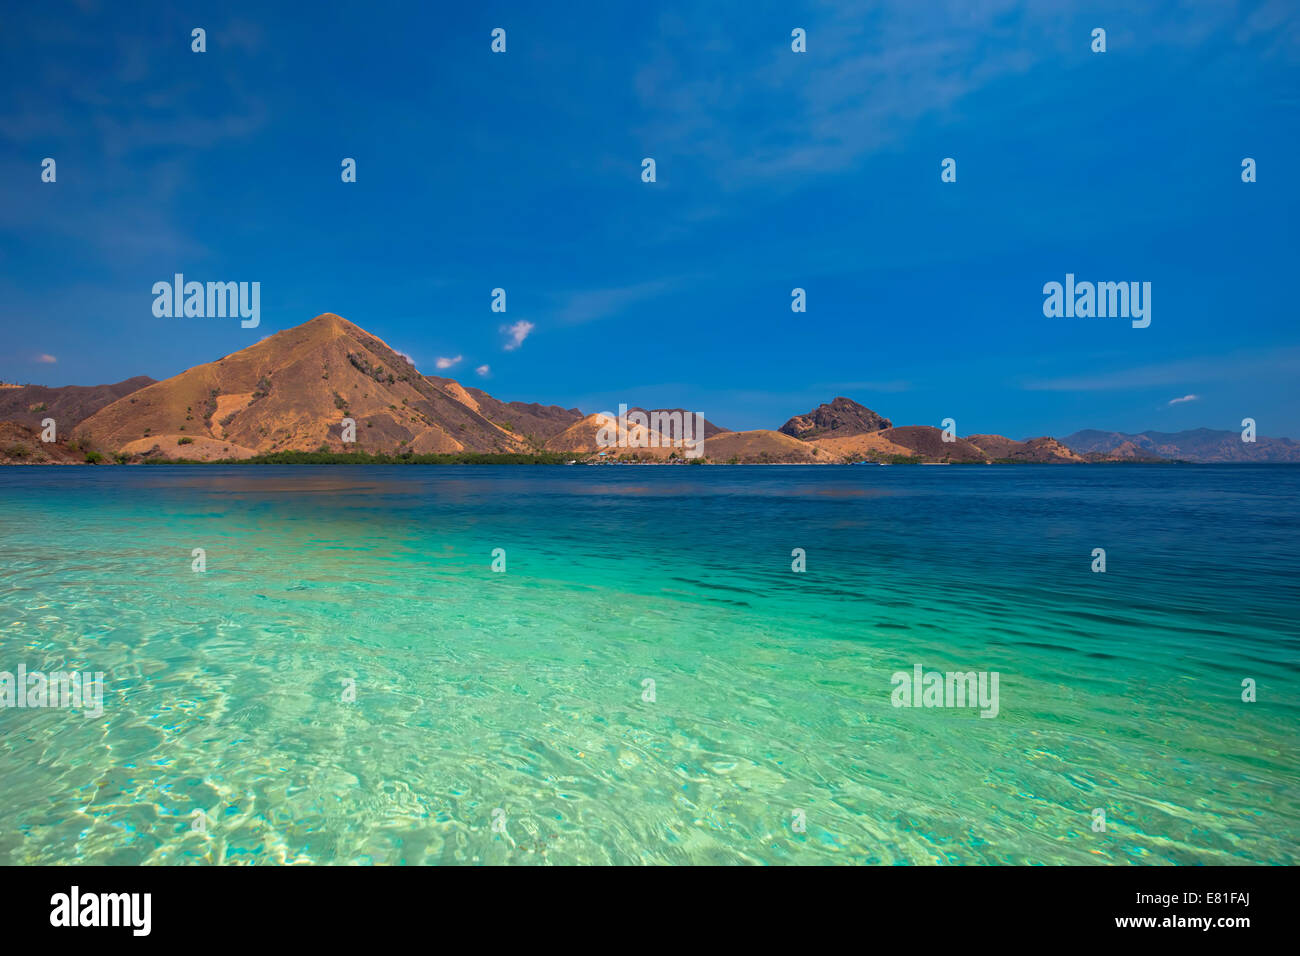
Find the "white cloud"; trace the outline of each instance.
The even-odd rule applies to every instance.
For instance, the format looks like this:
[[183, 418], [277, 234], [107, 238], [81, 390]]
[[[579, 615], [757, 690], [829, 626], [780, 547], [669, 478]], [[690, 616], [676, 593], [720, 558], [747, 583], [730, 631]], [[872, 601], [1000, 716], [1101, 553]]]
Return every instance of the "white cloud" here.
[[1200, 397], [1192, 393], [1184, 396], [1172, 399], [1167, 404], [1169, 407], [1183, 403], [1195, 401]]
[[435, 364], [438, 369], [443, 370], [451, 368], [462, 361], [463, 356], [458, 355], [453, 358], [443, 357], [437, 357]]
[[534, 323], [525, 320], [521, 320], [509, 326], [503, 326], [501, 330], [510, 336], [510, 341], [503, 346], [506, 351], [512, 351], [519, 348], [535, 327]]
[[486, 364], [480, 366], [475, 369], [476, 373], [480, 376], [486, 377], [490, 372], [490, 366]]
[[41, 353], [34, 358], [36, 362], [44, 364], [54, 364], [57, 362], [57, 358], [51, 354]]

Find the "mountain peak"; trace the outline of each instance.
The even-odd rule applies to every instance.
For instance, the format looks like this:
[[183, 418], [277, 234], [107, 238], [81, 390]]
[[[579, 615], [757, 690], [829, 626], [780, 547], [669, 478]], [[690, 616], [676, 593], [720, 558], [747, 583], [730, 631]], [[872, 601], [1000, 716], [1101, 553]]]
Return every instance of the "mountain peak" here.
[[804, 415], [796, 416], [787, 421], [778, 431], [802, 440], [825, 437], [842, 437], [877, 432], [892, 427], [891, 421], [879, 415], [870, 409], [846, 397], [840, 396]]
[[339, 327], [349, 329], [358, 329], [359, 327], [340, 316], [334, 313], [327, 312], [318, 315], [302, 325], [315, 327], [318, 326]]
[[[147, 456], [210, 458], [241, 457], [284, 450], [333, 450], [514, 453], [525, 452], [536, 444], [484, 415], [478, 404], [458, 387], [451, 389], [422, 376], [407, 359], [376, 337], [334, 313], [324, 313], [300, 325], [282, 331], [219, 360], [194, 367], [170, 379], [141, 388], [100, 409], [78, 425], [77, 433], [110, 451]], [[356, 437], [343, 440], [344, 419], [353, 423]]]

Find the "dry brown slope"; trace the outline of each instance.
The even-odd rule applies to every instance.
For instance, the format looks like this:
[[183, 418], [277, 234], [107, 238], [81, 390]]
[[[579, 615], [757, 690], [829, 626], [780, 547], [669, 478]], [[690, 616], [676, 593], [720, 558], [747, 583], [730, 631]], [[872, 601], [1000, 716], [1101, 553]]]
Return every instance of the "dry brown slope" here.
[[[559, 406], [515, 401], [504, 402], [477, 388], [467, 387], [462, 389], [478, 411], [491, 421], [503, 427], [539, 448], [546, 442], [583, 418], [582, 412], [576, 408], [566, 409]], [[451, 380], [433, 378], [438, 382]]]
[[1077, 463], [1086, 461], [1083, 457], [1070, 450], [1057, 440], [1047, 436], [1021, 441], [1014, 440], [998, 435], [979, 434], [967, 436], [967, 440], [978, 447], [987, 454], [990, 459], [997, 460], [1033, 463]]
[[[217, 361], [201, 365], [114, 402], [83, 423], [76, 432], [103, 448], [137, 450], [143, 439], [154, 439], [167, 457], [190, 457], [195, 448], [176, 444], [182, 437], [205, 438], [234, 446], [237, 453], [316, 449], [324, 445], [333, 450], [444, 452], [513, 452], [527, 450], [524, 443], [426, 378], [385, 343], [337, 315], [326, 313]], [[356, 445], [344, 446], [339, 423], [345, 415], [356, 420]]]
[[[675, 452], [682, 458], [686, 449], [671, 447], [668, 440], [651, 429], [634, 424], [625, 429], [620, 426], [617, 416], [594, 412], [548, 440], [544, 447], [548, 451], [584, 456], [605, 454], [611, 457], [633, 457], [668, 458]], [[606, 443], [597, 440], [603, 430]]]
[[706, 439], [703, 445], [703, 456], [712, 462], [763, 463], [830, 463], [834, 460], [833, 456], [821, 452], [815, 445], [774, 430], [752, 430], [737, 432], [724, 432]]
[[830, 458], [839, 461], [879, 460], [898, 456], [912, 457], [916, 454], [912, 449], [890, 441], [878, 433], [850, 435], [839, 437], [826, 437], [814, 439], [810, 443]]
[[[679, 457], [686, 457], [686, 449], [676, 431], [680, 426], [684, 431], [688, 420], [693, 433], [695, 423], [691, 413], [681, 409], [643, 409], [639, 407], [628, 409], [629, 416], [634, 412], [644, 412], [650, 424], [663, 424], [656, 416], [661, 412], [681, 416], [668, 428], [669, 434], [662, 434], [655, 429], [631, 422], [627, 428], [623, 429], [616, 414], [603, 412], [586, 415], [546, 441], [544, 448], [549, 451], [591, 455], [604, 452], [615, 457], [628, 454], [656, 457], [668, 457], [675, 451]], [[703, 428], [706, 449], [717, 435], [732, 434], [704, 419]], [[601, 429], [606, 430], [606, 437], [615, 439], [619, 444], [608, 446], [600, 444], [597, 439]]]
[[1024, 448], [1022, 452], [1011, 457], [1021, 460], [1046, 463], [1077, 463], [1086, 462], [1085, 458], [1071, 450], [1058, 440], [1049, 436], [1038, 437], [1024, 441]]
[[[617, 417], [597, 413], [588, 416], [546, 443], [546, 450], [586, 456], [599, 455], [602, 451], [610, 458], [642, 458], [665, 459], [675, 454], [680, 458], [688, 458], [683, 448], [673, 446], [655, 431], [634, 424], [625, 433], [619, 429]], [[755, 430], [743, 432], [718, 431], [703, 441], [699, 459], [716, 462], [763, 463], [815, 463], [833, 460], [831, 455], [824, 455], [812, 445], [776, 431]], [[626, 444], [603, 446], [596, 441], [600, 428], [609, 428], [608, 436], [627, 440]], [[643, 440], [654, 442], [658, 447], [636, 447], [633, 442]]]
[[966, 436], [966, 440], [981, 449], [991, 459], [1005, 459], [1024, 449], [1024, 443], [1001, 435], [985, 434], [975, 434]]
[[943, 442], [943, 431], [930, 426], [898, 426], [878, 432], [879, 436], [892, 443], [908, 449], [912, 455], [931, 461], [979, 462], [987, 460], [988, 456], [981, 449], [965, 439], [957, 438], [951, 442]]
[[0, 464], [79, 464], [85, 462], [87, 450], [63, 440], [47, 443], [41, 440], [42, 429], [14, 421], [0, 422]]
[[32, 385], [0, 389], [0, 421], [11, 421], [38, 427], [45, 418], [53, 418], [60, 432], [68, 431], [103, 408], [122, 397], [154, 383], [152, 378], [141, 375], [117, 383], [93, 386], [72, 386], [52, 387]]

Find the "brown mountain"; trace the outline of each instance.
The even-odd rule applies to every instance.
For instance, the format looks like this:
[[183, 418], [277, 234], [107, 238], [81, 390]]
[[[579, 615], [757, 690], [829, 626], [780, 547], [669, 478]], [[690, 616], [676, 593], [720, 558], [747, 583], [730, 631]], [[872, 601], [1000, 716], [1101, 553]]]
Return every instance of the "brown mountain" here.
[[51, 387], [34, 385], [0, 387], [0, 421], [8, 421], [36, 427], [46, 418], [54, 418], [58, 432], [69, 432], [77, 425], [111, 403], [146, 386], [153, 384], [154, 380], [146, 376], [137, 376], [117, 383], [104, 385]]
[[41, 440], [42, 430], [40, 426], [33, 426], [14, 421], [0, 421], [0, 463], [19, 464], [74, 464], [85, 463], [87, 451], [74, 442], [69, 442], [65, 434], [54, 442], [46, 443]]
[[778, 431], [804, 441], [822, 438], [839, 438], [882, 431], [891, 427], [892, 423], [868, 408], [848, 398], [838, 396], [830, 403], [821, 405], [809, 413], [791, 418]]
[[980, 449], [991, 459], [1009, 459], [1017, 451], [1023, 448], [1024, 443], [1001, 435], [983, 434], [974, 434], [966, 436], [966, 440]]
[[477, 403], [481, 412], [492, 421], [529, 440], [534, 440], [540, 446], [584, 416], [578, 408], [565, 409], [554, 405], [545, 406], [538, 403], [501, 402], [476, 387], [465, 390]]
[[830, 455], [824, 455], [816, 444], [802, 441], [782, 432], [761, 429], [739, 432], [722, 432], [704, 441], [703, 455], [709, 462], [750, 464], [773, 463], [834, 463]]
[[[671, 414], [679, 414], [684, 417], [695, 413], [682, 408], [666, 409], [648, 409], [638, 406], [628, 408], [628, 413], [635, 412], [643, 412], [649, 416], [662, 413]], [[718, 425], [704, 418], [703, 423], [704, 438], [708, 438], [731, 430]]]
[[928, 461], [978, 462], [987, 460], [990, 456], [966, 439], [958, 438], [952, 442], [943, 442], [943, 430], [929, 426], [901, 426], [884, 429], [879, 433], [879, 437], [908, 450], [912, 456], [920, 457]]
[[[105, 451], [203, 459], [241, 457], [282, 450], [349, 450], [430, 453], [469, 451], [495, 453], [531, 451], [528, 441], [491, 419], [454, 380], [426, 378], [383, 341], [330, 312], [223, 358], [146, 387], [101, 409], [76, 429], [77, 436]], [[339, 426], [345, 415], [356, 421], [356, 443], [345, 447]]]
[[1133, 441], [1124, 441], [1107, 452], [1085, 452], [1083, 456], [1087, 461], [1108, 462], [1146, 462], [1151, 463], [1166, 462], [1171, 460], [1139, 448]]
[[564, 409], [558, 406], [544, 406], [537, 403], [503, 402], [477, 388], [466, 388], [452, 378], [425, 376], [429, 381], [490, 421], [536, 449], [541, 449], [548, 440], [584, 417], [578, 409]]
[[[245, 458], [276, 451], [353, 450], [388, 453], [512, 453], [559, 452], [582, 459], [687, 457], [663, 437], [640, 428], [648, 442], [664, 447], [599, 447], [596, 432], [615, 423], [600, 415], [583, 415], [579, 409], [503, 400], [449, 378], [423, 375], [379, 338], [328, 312], [242, 350], [160, 382], [141, 376], [111, 385], [56, 388], [0, 385], [0, 462], [75, 462], [125, 456], [132, 460], [156, 456], [194, 459]], [[1047, 437], [1018, 441], [997, 435], [973, 435], [944, 443], [941, 430], [927, 426], [898, 426], [855, 401], [841, 396], [785, 423], [780, 430], [732, 432], [706, 421], [703, 462], [834, 463], [865, 460], [916, 459], [931, 462], [1048, 462], [1193, 460], [1198, 461], [1300, 461], [1300, 441], [1260, 438], [1257, 443], [1242, 443], [1237, 432], [1202, 429], [1178, 433], [1079, 432], [1062, 441]], [[39, 422], [52, 416], [59, 425], [59, 443], [40, 443]], [[356, 444], [342, 442], [343, 418], [356, 420]]]
[[[548, 440], [544, 450], [589, 456], [598, 456], [604, 451], [608, 457], [635, 456], [653, 458], [669, 458], [676, 452], [677, 457], [685, 457], [685, 450], [672, 444], [679, 436], [675, 434], [665, 435], [649, 427], [632, 424], [625, 430], [621, 427], [617, 414], [603, 412], [585, 416]], [[704, 449], [699, 457], [713, 457], [708, 449], [713, 448], [713, 439], [720, 435], [734, 434], [706, 420], [704, 422]], [[636, 411], [644, 412], [651, 424], [655, 424], [657, 413], [680, 414], [683, 420], [692, 413], [682, 409], [644, 409], [637, 407], [628, 409], [628, 413]], [[621, 444], [610, 447], [600, 445], [596, 439], [602, 430]]]
[[1011, 439], [998, 435], [968, 435], [966, 440], [980, 449], [992, 460], [1044, 463], [1082, 462], [1086, 460], [1053, 438], [1043, 437], [1020, 441]]
[[[674, 450], [657, 431], [634, 424], [625, 429], [621, 427], [616, 415], [595, 413], [584, 417], [547, 441], [545, 445], [546, 450], [584, 457], [605, 454], [611, 457], [632, 456], [651, 458], [668, 458]], [[601, 445], [597, 439], [602, 430], [615, 442], [611, 445]]]

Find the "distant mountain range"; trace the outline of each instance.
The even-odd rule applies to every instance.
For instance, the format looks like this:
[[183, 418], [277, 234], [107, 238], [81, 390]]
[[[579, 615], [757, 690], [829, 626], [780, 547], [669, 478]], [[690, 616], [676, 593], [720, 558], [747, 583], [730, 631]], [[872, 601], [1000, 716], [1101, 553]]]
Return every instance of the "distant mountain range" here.
[[1149, 431], [1133, 434], [1088, 429], [1076, 432], [1061, 441], [1072, 449], [1082, 454], [1096, 454], [1127, 460], [1165, 460], [1170, 459], [1206, 463], [1255, 462], [1300, 462], [1300, 442], [1287, 438], [1270, 438], [1258, 436], [1255, 442], [1243, 442], [1240, 431], [1201, 428], [1174, 433]]
[[[680, 409], [631, 409], [626, 421], [553, 405], [502, 401], [450, 378], [424, 375], [386, 343], [337, 315], [326, 313], [230, 355], [160, 382], [141, 376], [111, 385], [57, 387], [0, 385], [0, 463], [244, 459], [280, 452], [309, 451], [432, 454], [556, 454], [582, 461], [683, 459], [687, 456], [653, 428], [665, 428], [661, 415], [686, 412]], [[932, 463], [1156, 461], [1300, 461], [1300, 442], [1260, 437], [1255, 444], [1243, 443], [1237, 432], [1202, 429], [1182, 433], [1080, 431], [1062, 441], [1045, 436], [1021, 441], [997, 435], [966, 435], [947, 443], [940, 428], [897, 425], [851, 399], [839, 397], [772, 430], [733, 431], [705, 421], [701, 461], [737, 463], [927, 462]], [[41, 422], [51, 417], [58, 424], [58, 442], [40, 441]], [[344, 441], [343, 418], [355, 421], [355, 442]]]

